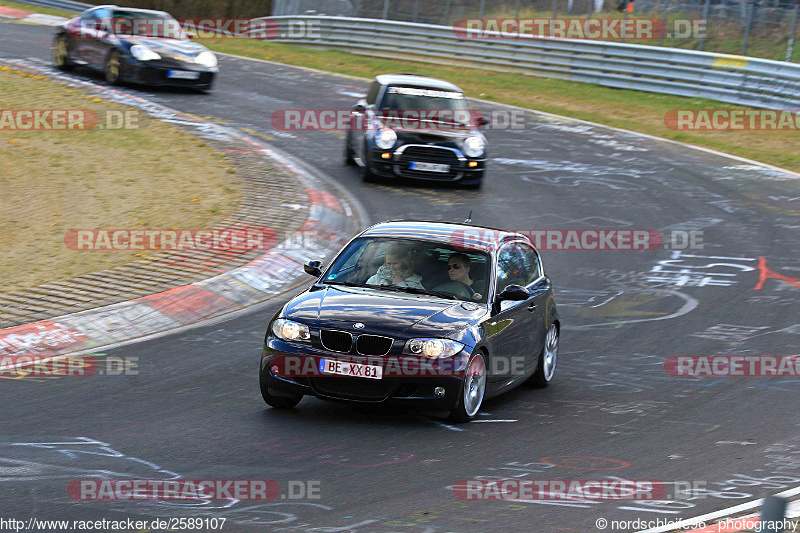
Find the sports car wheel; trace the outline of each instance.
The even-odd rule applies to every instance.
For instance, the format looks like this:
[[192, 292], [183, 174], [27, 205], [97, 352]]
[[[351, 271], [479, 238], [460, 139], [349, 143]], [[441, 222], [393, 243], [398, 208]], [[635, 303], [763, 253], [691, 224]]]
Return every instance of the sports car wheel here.
[[109, 84], [114, 85], [118, 84], [120, 82], [121, 62], [120, 56], [118, 51], [112, 50], [107, 57], [104, 70], [105, 75], [105, 79]]
[[482, 404], [484, 396], [487, 376], [485, 360], [483, 354], [479, 352], [472, 356], [469, 363], [466, 376], [462, 387], [462, 391], [456, 408], [451, 411], [450, 417], [453, 421], [460, 422], [468, 422], [476, 416]]
[[551, 324], [547, 332], [543, 349], [539, 357], [538, 367], [536, 371], [530, 379], [531, 385], [542, 388], [547, 386], [552, 379], [556, 369], [559, 338], [558, 329], [555, 324]]
[[62, 35], [57, 37], [54, 44], [53, 57], [55, 66], [61, 70], [65, 71], [69, 70], [74, 66], [69, 57], [68, 41], [66, 36]]

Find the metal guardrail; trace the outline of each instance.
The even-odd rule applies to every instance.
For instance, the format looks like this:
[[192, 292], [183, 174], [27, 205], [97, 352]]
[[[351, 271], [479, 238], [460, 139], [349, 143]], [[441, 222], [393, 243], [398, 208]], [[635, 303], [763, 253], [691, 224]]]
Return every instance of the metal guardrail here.
[[338, 50], [373, 56], [469, 66], [501, 71], [509, 71], [597, 84], [605, 86], [713, 100], [746, 106], [775, 109], [800, 109], [800, 64], [746, 57], [678, 49], [597, 41], [547, 38], [474, 40], [460, 38], [452, 27], [372, 19], [316, 16], [279, 16], [269, 18], [285, 27], [313, 27], [313, 32], [306, 32], [304, 37], [284, 38], [293, 33], [281, 31], [281, 42]]
[[20, 3], [22, 3], [44, 7], [69, 11], [81, 12], [93, 7], [94, 4], [89, 4], [68, 0], [25, 0]]

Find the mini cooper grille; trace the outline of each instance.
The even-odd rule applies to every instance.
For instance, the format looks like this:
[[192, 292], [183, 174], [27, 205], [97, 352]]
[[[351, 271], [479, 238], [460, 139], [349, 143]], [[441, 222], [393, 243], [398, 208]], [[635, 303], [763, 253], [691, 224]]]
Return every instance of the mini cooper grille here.
[[352, 348], [352, 338], [351, 333], [333, 330], [322, 330], [320, 334], [320, 340], [323, 347], [329, 350], [339, 352], [349, 353]]
[[386, 337], [374, 335], [361, 335], [357, 338], [356, 345], [357, 353], [364, 355], [386, 355], [390, 350], [393, 343], [393, 339]]
[[379, 401], [384, 399], [390, 394], [391, 384], [385, 380], [379, 380], [349, 377], [337, 376], [336, 377], [314, 378], [311, 380], [314, 388], [320, 393], [324, 395], [341, 398], [369, 401]]
[[[460, 161], [454, 152], [448, 149], [431, 146], [411, 146], [404, 151], [399, 160], [399, 167], [401, 175], [405, 177], [430, 179], [449, 180], [455, 179], [460, 172]], [[445, 173], [416, 170], [409, 169], [409, 162], [420, 162], [440, 164], [446, 164], [450, 166], [450, 171]]]

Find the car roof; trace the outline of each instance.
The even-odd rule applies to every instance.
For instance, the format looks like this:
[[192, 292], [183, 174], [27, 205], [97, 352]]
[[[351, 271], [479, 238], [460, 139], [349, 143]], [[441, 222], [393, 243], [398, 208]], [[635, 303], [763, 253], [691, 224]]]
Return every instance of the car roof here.
[[145, 14], [158, 14], [162, 15], [169, 14], [163, 11], [137, 8], [122, 7], [115, 5], [98, 5], [91, 8], [86, 11], [90, 11], [95, 9], [102, 8], [109, 9], [113, 11], [118, 11], [116, 10], [124, 11], [140, 13]]
[[530, 242], [524, 235], [509, 231], [463, 223], [454, 223], [435, 221], [421, 221], [403, 220], [378, 223], [365, 230], [360, 236], [369, 237], [404, 238], [430, 241], [466, 249], [497, 249], [503, 242], [520, 239]]
[[376, 76], [375, 80], [382, 85], [398, 85], [418, 87], [433, 88], [441, 90], [453, 91], [463, 93], [464, 91], [457, 86], [449, 82], [439, 79], [411, 74], [385, 74]]

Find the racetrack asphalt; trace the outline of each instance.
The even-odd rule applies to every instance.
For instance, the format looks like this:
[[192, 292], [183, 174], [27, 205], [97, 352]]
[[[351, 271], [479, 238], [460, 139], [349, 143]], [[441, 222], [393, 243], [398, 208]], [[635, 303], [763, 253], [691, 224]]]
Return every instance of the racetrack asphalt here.
[[[266, 323], [288, 297], [235, 317], [166, 336], [105, 350], [106, 357], [136, 358], [136, 373], [42, 380], [4, 380], [0, 386], [0, 481], [5, 517], [73, 520], [188, 517], [228, 518], [223, 531], [504, 531], [597, 531], [596, 520], [674, 519], [702, 514], [800, 485], [799, 378], [684, 378], [667, 375], [662, 362], [670, 355], [797, 354], [800, 349], [800, 285], [764, 275], [800, 276], [800, 193], [796, 176], [667, 142], [553, 117], [529, 115], [525, 130], [489, 129], [490, 169], [481, 191], [420, 185], [364, 184], [355, 168], [344, 166], [342, 132], [278, 132], [271, 123], [272, 112], [282, 109], [348, 109], [366, 89], [363, 81], [262, 62], [224, 56], [218, 83], [210, 94], [128, 87], [123, 90], [179, 110], [222, 121], [304, 159], [336, 180], [363, 203], [372, 219], [408, 218], [463, 221], [471, 210], [474, 224], [517, 229], [594, 229], [603, 228], [703, 230], [704, 250], [604, 251], [542, 251], [544, 263], [555, 285], [564, 325], [556, 382], [543, 391], [520, 388], [485, 403], [477, 422], [454, 427], [435, 413], [361, 407], [305, 398], [293, 412], [267, 409], [256, 385], [259, 354]], [[284, 487], [291, 480], [319, 481], [321, 498], [199, 505], [150, 502], [75, 502], [66, 493], [69, 480], [87, 478], [177, 478], [275, 479]], [[448, 487], [464, 478], [593, 479], [609, 477], [695, 483], [697, 490], [679, 502], [460, 502]], [[53, 28], [1, 23], [0, 56], [47, 66]], [[102, 83], [97, 77], [80, 70], [72, 75]], [[481, 102], [484, 114], [503, 108]]]

